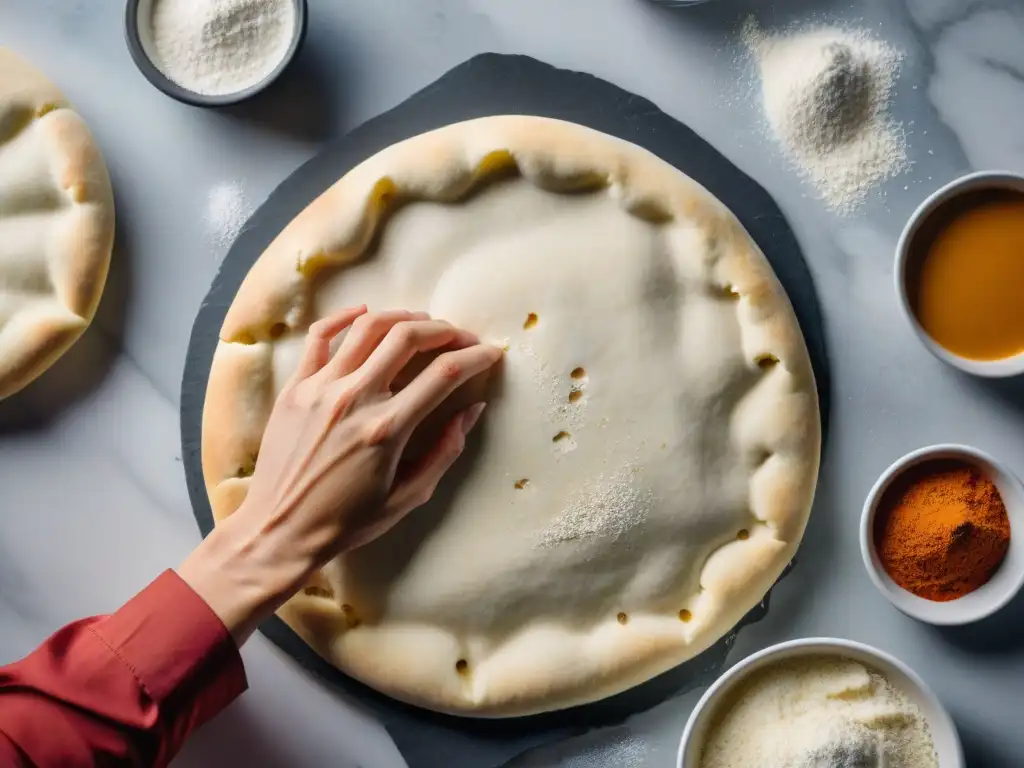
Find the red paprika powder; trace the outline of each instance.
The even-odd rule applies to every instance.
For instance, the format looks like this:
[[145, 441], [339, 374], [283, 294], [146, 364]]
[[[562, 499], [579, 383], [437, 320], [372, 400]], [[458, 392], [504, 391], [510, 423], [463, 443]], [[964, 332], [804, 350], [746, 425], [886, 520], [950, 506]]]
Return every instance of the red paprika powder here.
[[994, 483], [972, 464], [961, 460], [942, 459], [923, 462], [909, 469], [895, 479], [881, 497], [875, 517], [874, 537], [877, 553], [886, 572], [899, 586], [921, 597], [937, 601], [954, 600], [976, 589], [990, 579], [1005, 557], [1010, 542], [1010, 524], [1003, 501]]

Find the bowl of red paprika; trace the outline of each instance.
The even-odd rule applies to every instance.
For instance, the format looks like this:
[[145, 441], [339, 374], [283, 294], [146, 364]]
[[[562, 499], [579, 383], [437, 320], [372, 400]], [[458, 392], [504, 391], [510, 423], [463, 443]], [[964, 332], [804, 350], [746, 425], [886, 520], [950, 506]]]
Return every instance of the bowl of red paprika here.
[[862, 515], [860, 535], [862, 555], [869, 577], [886, 598], [899, 610], [914, 618], [935, 625], [962, 625], [985, 618], [1008, 604], [1024, 585], [1024, 543], [1013, 540], [1011, 532], [1024, 536], [1024, 486], [1013, 472], [988, 454], [966, 445], [944, 444], [917, 449], [896, 461], [882, 474], [867, 496]]

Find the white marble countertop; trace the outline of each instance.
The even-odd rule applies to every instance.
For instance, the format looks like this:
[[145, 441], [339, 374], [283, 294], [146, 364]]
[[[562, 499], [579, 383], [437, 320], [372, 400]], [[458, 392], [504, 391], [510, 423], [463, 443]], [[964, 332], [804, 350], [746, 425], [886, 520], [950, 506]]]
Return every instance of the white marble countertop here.
[[[1018, 601], [992, 620], [961, 630], [935, 630], [896, 613], [871, 586], [859, 560], [857, 529], [862, 499], [880, 471], [900, 454], [931, 442], [958, 441], [984, 448], [1024, 474], [1024, 384], [974, 381], [939, 364], [918, 344], [900, 316], [890, 282], [895, 241], [908, 214], [933, 188], [973, 168], [1024, 169], [1024, 7], [1019, 0], [721, 0], [696, 8], [669, 10], [645, 0], [345, 0], [310, 0], [310, 34], [289, 83], [249, 108], [213, 113], [178, 104], [152, 88], [134, 68], [122, 39], [122, 0], [5, 0], [0, 6], [0, 42], [31, 58], [52, 75], [91, 124], [111, 169], [117, 196], [119, 225], [114, 267], [98, 323], [57, 367], [20, 396], [0, 405], [0, 663], [21, 656], [62, 623], [89, 613], [108, 612], [189, 551], [200, 538], [186, 496], [179, 446], [178, 407], [180, 378], [191, 324], [235, 226], [274, 186], [329, 139], [395, 104], [464, 59], [483, 51], [525, 53], [559, 66], [587, 71], [650, 99], [701, 134], [772, 193], [792, 224], [818, 283], [833, 359], [833, 421], [816, 506], [795, 572], [776, 589], [768, 618], [740, 634], [732, 661], [775, 641], [807, 635], [834, 635], [865, 641], [898, 655], [927, 679], [957, 718], [971, 766], [1019, 767], [1024, 744], [1019, 712], [1024, 676], [1024, 604]], [[872, 28], [907, 53], [893, 108], [907, 130], [913, 170], [889, 183], [854, 218], [831, 215], [771, 148], [738, 60], [737, 24], [752, 11], [768, 26], [803, 20], [842, 21]], [[243, 649], [251, 690], [189, 744], [178, 766], [353, 766], [392, 768], [406, 764], [386, 733], [358, 704], [322, 687], [260, 636]], [[695, 693], [607, 729], [514, 762], [522, 766], [670, 766]]]

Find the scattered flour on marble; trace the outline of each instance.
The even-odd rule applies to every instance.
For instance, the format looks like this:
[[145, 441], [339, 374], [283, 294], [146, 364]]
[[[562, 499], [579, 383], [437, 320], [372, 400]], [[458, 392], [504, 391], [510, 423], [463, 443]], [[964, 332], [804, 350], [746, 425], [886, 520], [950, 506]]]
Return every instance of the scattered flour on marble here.
[[909, 168], [905, 130], [891, 116], [889, 108], [902, 57], [898, 50], [864, 30], [827, 26], [798, 28], [776, 33], [765, 32], [751, 16], [744, 25], [741, 35], [759, 70], [763, 107], [771, 134], [797, 169], [816, 189], [829, 207], [840, 214], [851, 214], [877, 185]]
[[653, 493], [640, 487], [636, 481], [641, 469], [633, 465], [627, 465], [608, 475], [601, 473], [581, 486], [581, 490], [569, 498], [564, 508], [538, 536], [536, 544], [537, 548], [549, 548], [568, 542], [599, 538], [615, 540], [642, 525], [653, 507], [655, 500]]
[[234, 241], [252, 212], [252, 207], [241, 185], [233, 180], [215, 184], [208, 190], [204, 214], [204, 222], [208, 240], [217, 250], [217, 257], [221, 258]]
[[646, 748], [643, 742], [631, 734], [620, 734], [612, 741], [591, 747], [581, 754], [573, 757], [562, 764], [563, 768], [635, 768], [642, 768], [646, 763]]

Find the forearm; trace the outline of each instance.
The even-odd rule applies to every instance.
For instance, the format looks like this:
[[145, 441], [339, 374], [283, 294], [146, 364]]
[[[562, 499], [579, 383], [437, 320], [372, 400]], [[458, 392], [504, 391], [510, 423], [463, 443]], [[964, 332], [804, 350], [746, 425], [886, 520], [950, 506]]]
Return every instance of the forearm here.
[[219, 524], [176, 570], [179, 575], [210, 607], [225, 625], [239, 647], [249, 638], [263, 620], [268, 618], [303, 585], [319, 564], [317, 555], [290, 531], [280, 529], [262, 530], [244, 508]]

